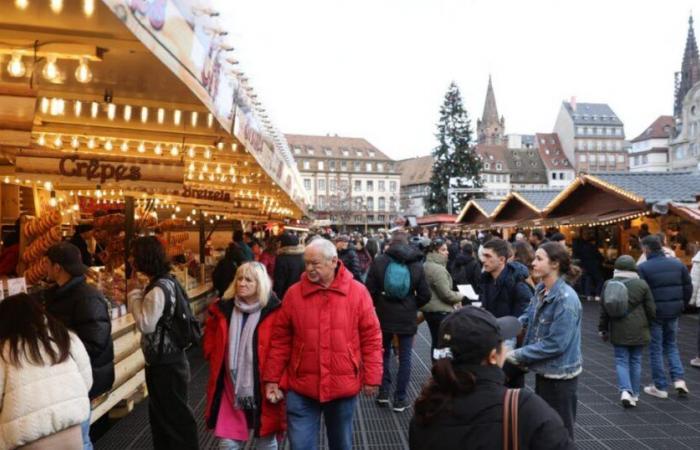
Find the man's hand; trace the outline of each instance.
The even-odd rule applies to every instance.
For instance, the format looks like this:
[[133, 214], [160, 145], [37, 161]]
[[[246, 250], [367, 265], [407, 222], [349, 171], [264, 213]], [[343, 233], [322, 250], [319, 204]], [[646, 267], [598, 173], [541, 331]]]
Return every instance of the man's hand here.
[[600, 338], [604, 341], [602, 342], [607, 342], [609, 338], [608, 333], [603, 331], [600, 331], [599, 334]]
[[379, 390], [379, 387], [377, 386], [363, 385], [362, 391], [365, 396], [372, 397], [377, 395]]
[[279, 388], [278, 383], [267, 383], [265, 386], [265, 396], [271, 403], [275, 404], [284, 399], [284, 394]]

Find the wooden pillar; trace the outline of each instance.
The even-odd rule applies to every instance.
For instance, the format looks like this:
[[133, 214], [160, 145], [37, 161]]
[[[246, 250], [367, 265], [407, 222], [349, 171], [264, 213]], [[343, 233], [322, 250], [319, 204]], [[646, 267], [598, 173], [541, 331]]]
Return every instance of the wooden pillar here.
[[199, 248], [200, 264], [204, 266], [205, 258], [206, 235], [205, 226], [204, 215], [202, 209], [199, 212], [199, 218], [198, 222], [199, 226]]
[[[125, 268], [128, 267], [128, 262], [131, 255], [131, 245], [134, 233], [134, 226], [135, 204], [133, 196], [125, 196], [125, 203], [124, 211], [125, 217], [125, 234], [124, 238], [125, 264]], [[131, 267], [131, 272], [127, 272], [127, 280], [129, 275], [133, 275], [135, 268]]]

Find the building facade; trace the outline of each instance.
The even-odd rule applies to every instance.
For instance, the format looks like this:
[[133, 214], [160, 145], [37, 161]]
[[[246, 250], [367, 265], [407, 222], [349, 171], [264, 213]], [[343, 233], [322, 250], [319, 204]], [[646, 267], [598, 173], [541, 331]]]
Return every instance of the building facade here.
[[365, 139], [333, 136], [313, 136], [288, 134], [286, 138], [297, 163], [305, 188], [311, 197], [313, 210], [318, 219], [329, 219], [334, 223], [340, 223], [355, 229], [388, 227], [399, 212], [399, 195], [401, 187], [401, 179], [396, 163]]
[[537, 133], [535, 137], [535, 144], [538, 154], [542, 161], [546, 171], [547, 184], [549, 188], [565, 188], [574, 178], [576, 173], [573, 166], [566, 156], [562, 148], [558, 135], [555, 133]]
[[403, 215], [414, 215], [418, 217], [424, 216], [427, 212], [427, 205], [430, 192], [430, 182], [434, 160], [431, 155], [426, 155], [397, 161], [398, 170], [401, 176], [400, 203], [400, 210]]
[[674, 126], [674, 118], [671, 116], [660, 116], [651, 124], [638, 136], [631, 141], [632, 146], [629, 155], [630, 171], [635, 172], [651, 172], [666, 171], [670, 170], [669, 157], [669, 140], [673, 132]]
[[624, 125], [608, 104], [592, 103], [577, 103], [574, 99], [562, 103], [553, 131], [558, 135], [562, 149], [569, 160], [578, 172], [599, 172], [624, 171], [628, 170], [627, 150], [629, 145], [625, 139]]
[[681, 119], [684, 100], [691, 88], [700, 81], [700, 61], [696, 39], [694, 34], [693, 19], [690, 15], [687, 36], [682, 63], [681, 72], [675, 72], [674, 118]]

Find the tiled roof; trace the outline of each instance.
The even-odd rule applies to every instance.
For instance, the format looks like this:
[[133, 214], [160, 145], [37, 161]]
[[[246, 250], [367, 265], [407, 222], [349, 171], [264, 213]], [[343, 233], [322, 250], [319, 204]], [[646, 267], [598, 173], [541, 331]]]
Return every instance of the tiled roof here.
[[668, 200], [678, 202], [694, 202], [696, 195], [700, 194], [700, 173], [696, 172], [615, 172], [611, 173], [599, 173], [592, 176], [644, 198], [645, 202], [649, 204]]
[[674, 118], [671, 116], [659, 116], [645, 131], [631, 141], [633, 143], [651, 139], [668, 139], [674, 126]]
[[[509, 168], [506, 157], [507, 149], [505, 145], [500, 145], [478, 144], [475, 149], [476, 153], [481, 157], [484, 164], [488, 164], [488, 169], [485, 165], [481, 171], [485, 172], [504, 173], [509, 172]], [[500, 162], [503, 168], [500, 171], [496, 170], [496, 164]]]
[[623, 125], [623, 124], [608, 104], [598, 103], [575, 103], [575, 111], [573, 108], [572, 104], [568, 102], [563, 102], [564, 106], [576, 125]]
[[561, 191], [560, 189], [556, 190], [516, 190], [515, 192], [522, 197], [529, 203], [536, 207], [540, 211], [544, 209]]
[[541, 158], [535, 149], [510, 149], [505, 153], [507, 160], [507, 164], [510, 169], [510, 177], [511, 183], [518, 184], [523, 183], [546, 184], [548, 182], [546, 169]]
[[496, 208], [503, 200], [489, 199], [472, 199], [472, 201], [478, 205], [482, 209], [490, 216]]
[[413, 185], [428, 184], [432, 176], [433, 157], [431, 155], [427, 155], [398, 161], [397, 171], [401, 174], [401, 186], [403, 187]]
[[[393, 160], [379, 150], [373, 145], [363, 138], [354, 138], [334, 136], [320, 136], [285, 134], [290, 148], [295, 158], [312, 158], [356, 160], [357, 159], [377, 161], [391, 161]], [[301, 149], [301, 153], [297, 153], [297, 148]], [[374, 156], [370, 155], [374, 152]]]
[[545, 167], [550, 170], [554, 170], [573, 169], [572, 165], [564, 153], [557, 133], [536, 133], [536, 142], [535, 144]]

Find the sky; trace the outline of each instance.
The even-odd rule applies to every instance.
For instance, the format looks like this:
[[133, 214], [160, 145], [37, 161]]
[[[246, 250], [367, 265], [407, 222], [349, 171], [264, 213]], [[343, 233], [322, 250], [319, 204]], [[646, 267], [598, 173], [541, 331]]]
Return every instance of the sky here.
[[323, 0], [261, 0], [249, 1], [213, 0], [235, 49], [234, 53], [275, 125], [285, 133], [364, 137], [390, 157], [399, 159], [428, 154], [436, 144], [435, 133], [441, 104], [450, 81], [455, 81], [460, 89], [474, 130], [482, 113], [489, 73], [492, 77], [499, 113], [505, 117], [506, 133], [551, 132], [562, 101], [575, 97], [578, 102], [607, 102], [625, 124], [626, 138], [633, 139], [660, 115], [673, 113], [673, 73], [680, 70], [692, 6], [700, 3], [690, 0]]

